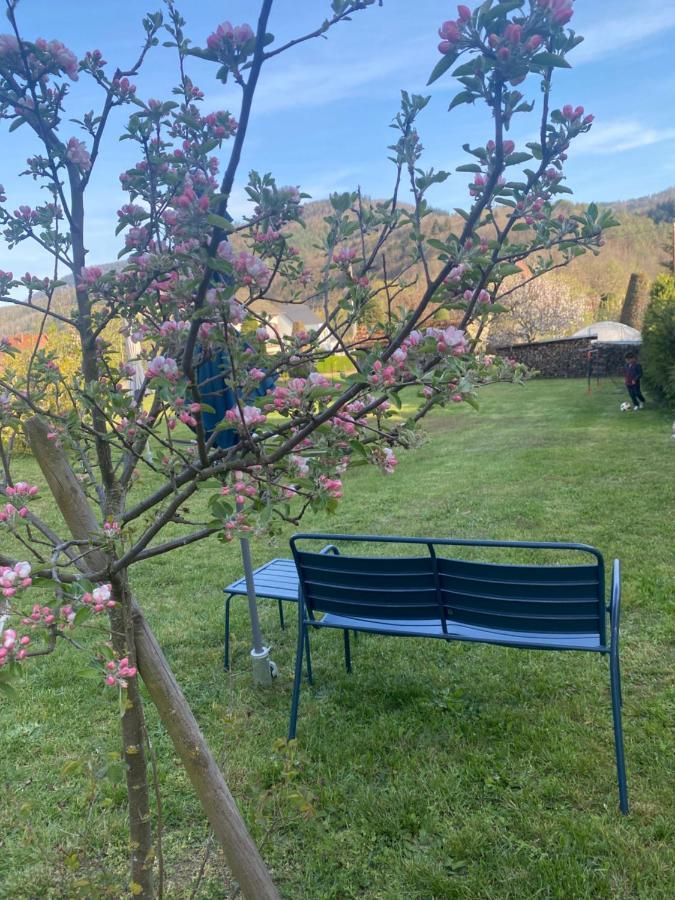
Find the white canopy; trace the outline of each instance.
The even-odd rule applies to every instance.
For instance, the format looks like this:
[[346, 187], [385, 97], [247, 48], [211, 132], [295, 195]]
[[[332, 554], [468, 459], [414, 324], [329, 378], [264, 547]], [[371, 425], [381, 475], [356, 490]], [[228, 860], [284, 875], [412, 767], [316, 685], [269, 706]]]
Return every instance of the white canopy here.
[[613, 321], [602, 321], [585, 327], [576, 332], [571, 336], [574, 338], [591, 337], [602, 343], [633, 343], [641, 341], [641, 332], [636, 329], [622, 323]]

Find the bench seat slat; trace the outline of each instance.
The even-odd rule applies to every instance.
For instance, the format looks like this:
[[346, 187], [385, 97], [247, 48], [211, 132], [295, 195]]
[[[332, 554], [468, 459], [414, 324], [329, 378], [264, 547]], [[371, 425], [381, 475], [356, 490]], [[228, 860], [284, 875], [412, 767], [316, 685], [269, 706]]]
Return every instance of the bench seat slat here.
[[500, 630], [466, 625], [448, 620], [447, 633], [442, 630], [440, 623], [417, 619], [380, 621], [373, 619], [326, 614], [323, 619], [317, 622], [315, 626], [348, 629], [355, 629], [368, 632], [403, 636], [461, 640], [535, 649], [582, 650], [605, 652], [607, 648], [601, 644], [598, 633], [591, 631], [572, 634], [551, 632], [505, 632]]

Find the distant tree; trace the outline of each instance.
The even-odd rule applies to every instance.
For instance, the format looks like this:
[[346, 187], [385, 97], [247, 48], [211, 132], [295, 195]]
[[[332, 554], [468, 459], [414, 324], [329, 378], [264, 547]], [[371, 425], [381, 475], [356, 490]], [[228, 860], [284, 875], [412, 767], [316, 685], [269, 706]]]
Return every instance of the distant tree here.
[[620, 318], [620, 322], [634, 328], [640, 330], [647, 306], [649, 302], [649, 283], [645, 274], [641, 272], [631, 274]]
[[646, 382], [650, 388], [659, 398], [671, 403], [675, 402], [675, 276], [662, 274], [653, 282], [650, 293], [650, 301], [644, 319], [642, 334], [643, 339], [642, 354]]
[[487, 340], [492, 347], [505, 346], [515, 343], [526, 343], [549, 337], [561, 337], [582, 326], [592, 309], [592, 304], [587, 298], [575, 296], [571, 289], [563, 282], [552, 280], [542, 280], [525, 283], [498, 299], [503, 311], [496, 313], [489, 326]]

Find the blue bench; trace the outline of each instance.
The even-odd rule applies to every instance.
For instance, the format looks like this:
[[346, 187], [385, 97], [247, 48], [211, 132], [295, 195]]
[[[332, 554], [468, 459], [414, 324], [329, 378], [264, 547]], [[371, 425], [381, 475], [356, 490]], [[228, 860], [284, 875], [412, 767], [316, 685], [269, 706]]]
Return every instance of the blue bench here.
[[[513, 648], [592, 652], [608, 656], [617, 772], [621, 813], [629, 812], [622, 731], [619, 652], [620, 568], [618, 559], [613, 562], [610, 605], [605, 600], [605, 568], [601, 552], [585, 544], [483, 541], [323, 534], [297, 534], [290, 540], [302, 599], [298, 606], [298, 635], [288, 740], [295, 739], [304, 655], [306, 659], [308, 681], [312, 681], [309, 635], [311, 630], [336, 628], [342, 630], [346, 671], [352, 671], [349, 630], [385, 635], [495, 644]], [[458, 547], [481, 548], [515, 548], [539, 555], [545, 551], [585, 553], [593, 560], [582, 564], [510, 564], [481, 562], [444, 555]], [[305, 548], [318, 541], [325, 542], [412, 548], [412, 555], [342, 555], [334, 545], [320, 552]]]

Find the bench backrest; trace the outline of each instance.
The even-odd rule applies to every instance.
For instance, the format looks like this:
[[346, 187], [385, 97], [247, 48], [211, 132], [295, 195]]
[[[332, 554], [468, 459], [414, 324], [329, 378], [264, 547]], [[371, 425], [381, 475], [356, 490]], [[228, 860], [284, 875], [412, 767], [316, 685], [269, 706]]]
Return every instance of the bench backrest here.
[[[451, 623], [522, 633], [598, 634], [605, 643], [604, 563], [600, 552], [587, 545], [554, 543], [477, 541], [443, 539], [301, 534], [293, 536], [291, 544], [298, 571], [304, 602], [309, 613], [330, 613], [367, 619], [440, 621], [444, 629]], [[582, 551], [595, 557], [590, 564], [536, 565], [489, 563], [458, 559], [448, 555], [457, 545], [472, 547], [516, 547], [531, 550]], [[362, 556], [322, 554], [302, 549], [307, 540], [340, 541], [415, 545], [416, 556]]]

